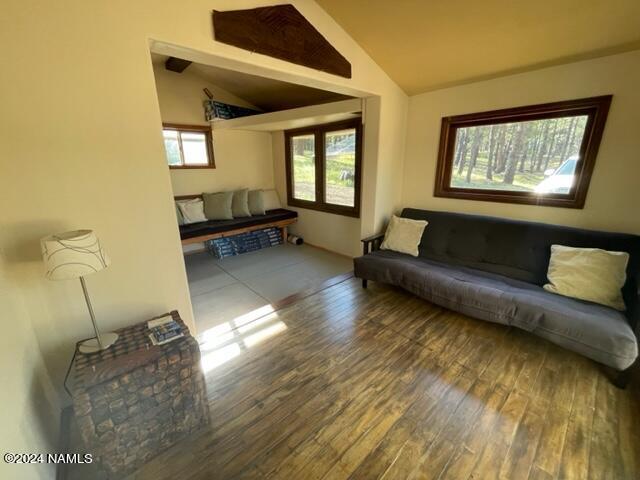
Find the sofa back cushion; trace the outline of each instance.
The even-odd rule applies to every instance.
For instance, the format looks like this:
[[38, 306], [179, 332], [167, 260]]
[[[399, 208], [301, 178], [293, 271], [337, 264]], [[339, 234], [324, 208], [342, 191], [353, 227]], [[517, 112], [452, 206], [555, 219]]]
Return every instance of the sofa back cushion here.
[[603, 250], [628, 252], [630, 257], [627, 269], [627, 282], [624, 287], [629, 295], [640, 269], [640, 237], [636, 235], [586, 230], [555, 225], [513, 220], [502, 218], [405, 208], [402, 213], [403, 217], [427, 221], [428, 225], [424, 232], [419, 248], [421, 257], [470, 267], [539, 285], [545, 284], [552, 244], [586, 248], [598, 248]]

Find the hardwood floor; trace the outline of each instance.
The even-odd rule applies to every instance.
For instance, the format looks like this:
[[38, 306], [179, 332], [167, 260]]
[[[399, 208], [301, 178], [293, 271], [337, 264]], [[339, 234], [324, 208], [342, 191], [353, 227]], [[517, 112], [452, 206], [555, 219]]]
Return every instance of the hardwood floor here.
[[282, 479], [414, 479], [625, 479], [640, 479], [640, 407], [636, 382], [626, 391], [614, 388], [595, 363], [556, 347], [525, 332], [469, 318], [435, 306], [396, 289], [373, 283], [364, 291], [356, 279], [349, 279], [239, 328], [231, 335], [202, 345], [211, 411], [211, 426], [152, 461], [130, 478], [149, 479], [277, 478]]

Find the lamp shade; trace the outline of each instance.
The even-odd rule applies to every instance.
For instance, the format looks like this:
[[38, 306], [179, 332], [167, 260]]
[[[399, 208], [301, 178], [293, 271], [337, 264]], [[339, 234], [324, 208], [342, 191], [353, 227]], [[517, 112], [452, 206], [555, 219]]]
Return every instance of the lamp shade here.
[[110, 264], [110, 260], [102, 248], [99, 240], [92, 230], [78, 230], [51, 235], [41, 240], [41, 248], [46, 270], [45, 276], [51, 280], [62, 280], [78, 278], [97, 272], [105, 268]]

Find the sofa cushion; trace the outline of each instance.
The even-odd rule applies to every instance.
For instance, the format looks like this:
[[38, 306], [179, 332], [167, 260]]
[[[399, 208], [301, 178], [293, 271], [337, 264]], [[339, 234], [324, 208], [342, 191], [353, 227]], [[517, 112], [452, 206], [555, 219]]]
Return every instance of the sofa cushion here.
[[[402, 213], [401, 217], [428, 221], [429, 225], [425, 230], [419, 248], [421, 257], [448, 263], [453, 263], [506, 276], [542, 286], [546, 281], [547, 268], [549, 263], [551, 245], [555, 244], [584, 248], [598, 248], [603, 250], [629, 252], [630, 258], [627, 269], [627, 276], [630, 280], [640, 269], [640, 236], [630, 234], [594, 231], [562, 226], [476, 215], [405, 208]], [[631, 287], [628, 281], [626, 287]]]
[[431, 302], [473, 317], [524, 329], [599, 362], [621, 370], [626, 368], [634, 362], [638, 354], [636, 338], [626, 318], [622, 313], [607, 307], [550, 293], [536, 285], [489, 272], [388, 251], [377, 251], [354, 260], [355, 273], [357, 277], [397, 285]]

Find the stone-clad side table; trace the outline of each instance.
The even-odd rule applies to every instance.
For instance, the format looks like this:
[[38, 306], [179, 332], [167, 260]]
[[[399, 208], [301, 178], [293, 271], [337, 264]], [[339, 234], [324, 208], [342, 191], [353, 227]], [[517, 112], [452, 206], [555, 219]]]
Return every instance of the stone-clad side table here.
[[71, 389], [76, 420], [87, 449], [108, 473], [119, 475], [129, 473], [153, 457], [210, 421], [204, 378], [200, 365], [200, 353], [197, 341], [192, 337], [176, 310], [170, 313], [181, 325], [185, 336], [160, 346], [153, 346], [148, 336], [147, 322], [118, 330], [119, 339], [112, 347], [99, 353], [85, 354], [77, 352], [73, 368], [73, 385]]

